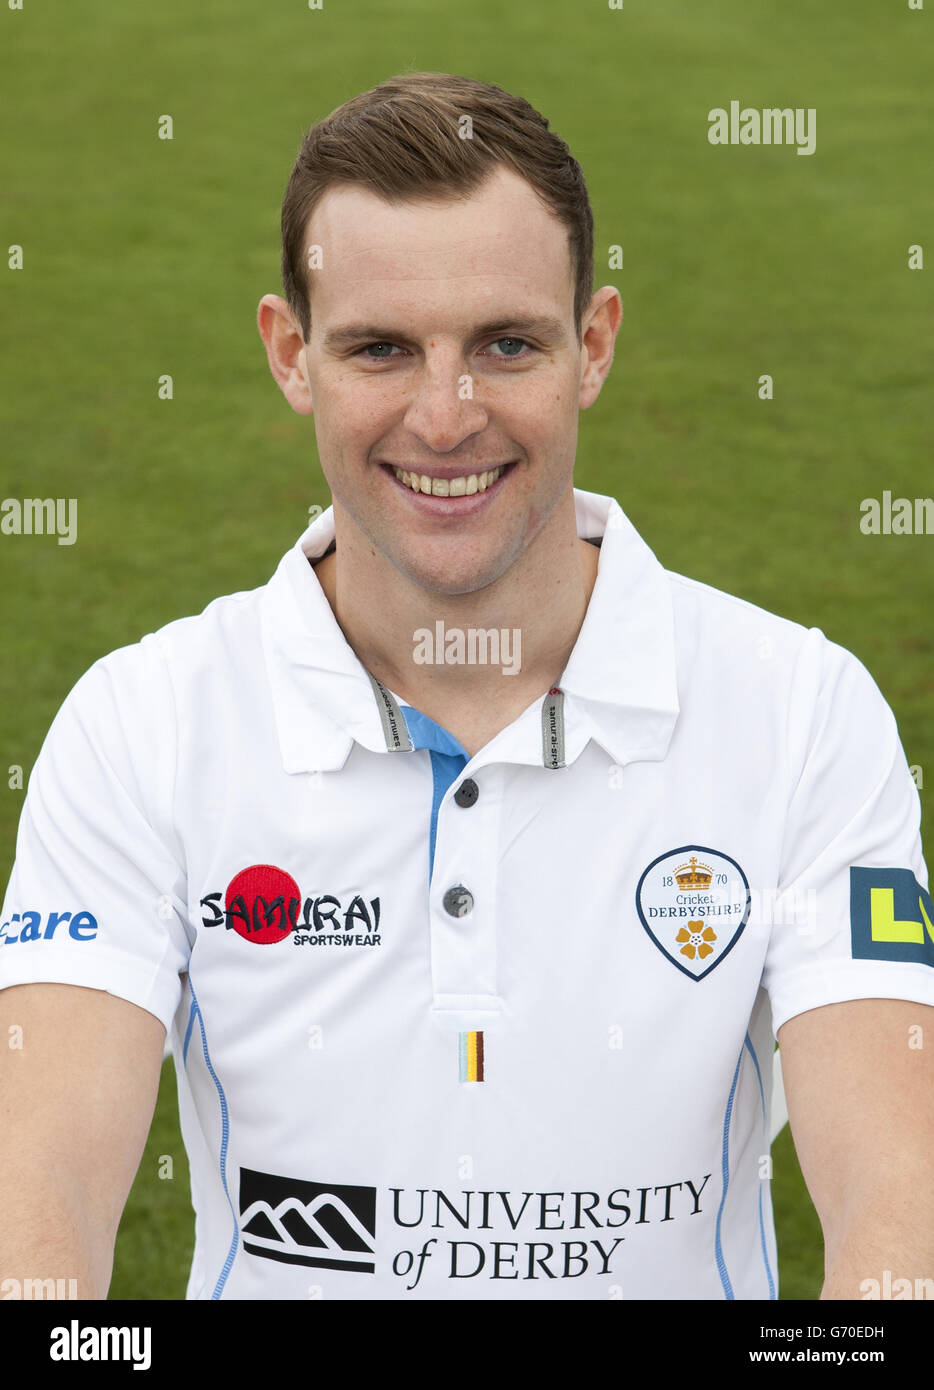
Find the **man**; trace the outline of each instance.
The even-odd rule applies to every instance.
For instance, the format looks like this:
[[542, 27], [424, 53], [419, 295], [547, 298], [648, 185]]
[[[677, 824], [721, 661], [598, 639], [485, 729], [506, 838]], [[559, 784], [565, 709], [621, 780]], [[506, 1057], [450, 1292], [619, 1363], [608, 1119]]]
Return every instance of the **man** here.
[[862, 665], [822, 636], [663, 569], [612, 499], [572, 489], [578, 411], [594, 403], [610, 368], [622, 308], [615, 288], [592, 291], [592, 219], [579, 166], [526, 102], [466, 78], [414, 73], [355, 98], [307, 134], [283, 203], [283, 298], [264, 296], [257, 317], [272, 372], [293, 410], [312, 418], [333, 506], [310, 525], [262, 590], [230, 596], [95, 664], [64, 703], [32, 775], [1, 929], [0, 999], [30, 1045], [2, 1062], [3, 1170], [32, 1172], [0, 1234], [0, 1269], [79, 1273], [84, 1294], [106, 1296], [115, 1232], [151, 1120], [165, 1030], [172, 1034], [198, 1227], [189, 1298], [775, 1298], [777, 1287], [767, 1136], [774, 1029], [778, 1029], [793, 1133], [826, 1239], [826, 1298], [850, 1298], [881, 1269], [926, 1276], [933, 1264], [931, 1048], [914, 1045], [932, 1020], [934, 937], [915, 793], [891, 713]]

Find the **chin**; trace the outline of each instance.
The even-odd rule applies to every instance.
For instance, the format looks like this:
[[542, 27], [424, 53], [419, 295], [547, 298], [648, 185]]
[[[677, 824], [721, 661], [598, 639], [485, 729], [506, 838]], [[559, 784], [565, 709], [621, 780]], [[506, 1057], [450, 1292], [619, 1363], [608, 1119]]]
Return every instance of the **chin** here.
[[460, 565], [453, 568], [449, 565], [427, 566], [408, 561], [403, 557], [396, 563], [396, 568], [414, 585], [440, 597], [456, 597], [480, 591], [494, 582], [504, 571], [488, 565], [479, 573], [476, 568], [468, 569]]

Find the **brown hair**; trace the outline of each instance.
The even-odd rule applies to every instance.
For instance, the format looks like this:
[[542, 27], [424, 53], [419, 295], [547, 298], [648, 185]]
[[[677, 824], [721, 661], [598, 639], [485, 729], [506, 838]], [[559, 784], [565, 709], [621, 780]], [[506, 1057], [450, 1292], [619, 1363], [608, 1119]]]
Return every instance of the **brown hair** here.
[[[329, 187], [340, 182], [362, 185], [391, 203], [470, 196], [499, 165], [505, 165], [527, 181], [568, 230], [571, 267], [575, 281], [574, 316], [579, 342], [583, 316], [593, 294], [593, 217], [583, 174], [565, 142], [548, 128], [548, 121], [526, 101], [494, 85], [443, 73], [420, 72], [395, 76], [342, 104], [306, 132], [289, 180], [282, 207], [282, 277], [285, 298], [306, 342], [310, 335], [311, 315], [304, 241], [311, 213]], [[459, 138], [459, 121], [471, 117], [471, 138]]]

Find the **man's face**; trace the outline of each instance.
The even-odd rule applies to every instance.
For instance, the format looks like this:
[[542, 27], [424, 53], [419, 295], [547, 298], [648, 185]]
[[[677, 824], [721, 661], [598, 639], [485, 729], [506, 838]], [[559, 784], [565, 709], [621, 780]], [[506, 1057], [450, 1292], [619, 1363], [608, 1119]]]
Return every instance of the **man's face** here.
[[[482, 589], [502, 576], [533, 542], [571, 487], [579, 405], [590, 404], [599, 389], [580, 390], [588, 355], [577, 343], [573, 313], [574, 288], [566, 230], [522, 179], [500, 166], [475, 195], [461, 202], [389, 204], [357, 184], [329, 189], [310, 220], [304, 245], [321, 247], [321, 268], [309, 270], [312, 331], [302, 351], [322, 467], [334, 500], [338, 538], [349, 523], [408, 580], [436, 594], [462, 594]], [[393, 468], [424, 478], [459, 479], [448, 497], [417, 491], [396, 477]], [[470, 478], [504, 466], [506, 471], [483, 491]]]

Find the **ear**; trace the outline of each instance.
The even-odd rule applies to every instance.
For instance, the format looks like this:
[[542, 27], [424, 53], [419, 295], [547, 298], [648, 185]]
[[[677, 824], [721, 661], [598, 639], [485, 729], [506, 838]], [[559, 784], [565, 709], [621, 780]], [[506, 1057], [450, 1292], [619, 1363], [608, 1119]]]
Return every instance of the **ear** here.
[[613, 286], [605, 286], [595, 293], [585, 314], [582, 326], [582, 363], [579, 398], [580, 409], [586, 409], [595, 402], [612, 365], [615, 341], [622, 321], [622, 302], [618, 291]]
[[271, 373], [294, 411], [303, 415], [313, 414], [313, 404], [304, 353], [304, 340], [286, 301], [279, 296], [270, 294], [263, 297], [258, 305], [257, 326], [266, 350]]

